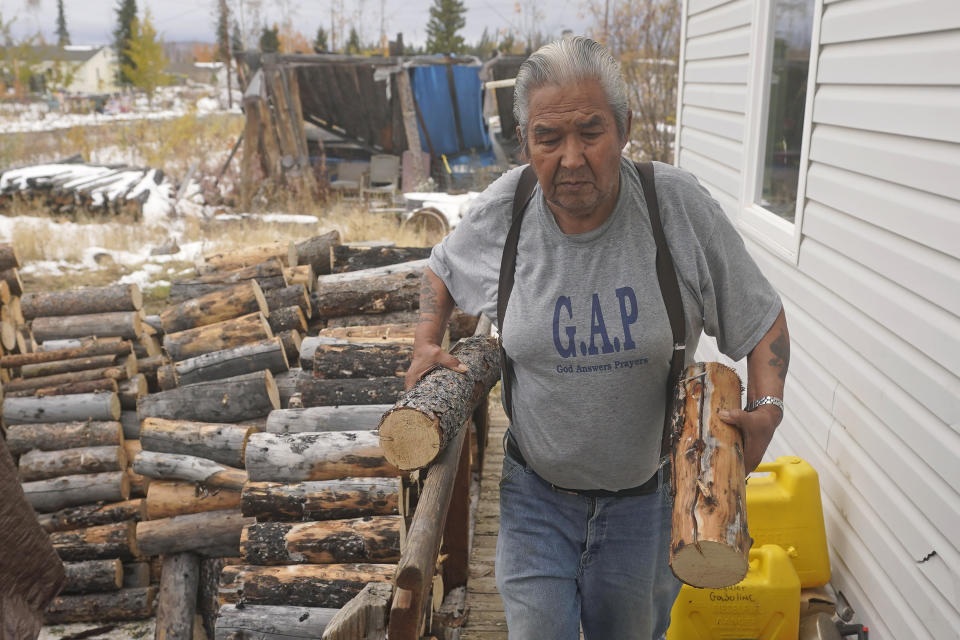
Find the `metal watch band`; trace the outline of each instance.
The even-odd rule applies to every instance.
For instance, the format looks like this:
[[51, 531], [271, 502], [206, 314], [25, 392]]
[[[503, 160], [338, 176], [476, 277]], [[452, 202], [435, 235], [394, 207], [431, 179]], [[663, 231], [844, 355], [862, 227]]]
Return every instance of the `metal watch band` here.
[[784, 410], [784, 404], [782, 400], [774, 396], [764, 396], [759, 398], [753, 402], [747, 407], [747, 411], [753, 411], [764, 405], [771, 404], [777, 407], [783, 416]]

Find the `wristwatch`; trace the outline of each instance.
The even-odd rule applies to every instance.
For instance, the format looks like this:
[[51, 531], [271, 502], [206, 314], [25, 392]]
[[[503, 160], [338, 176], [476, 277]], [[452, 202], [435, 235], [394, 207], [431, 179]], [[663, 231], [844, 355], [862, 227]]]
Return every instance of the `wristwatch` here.
[[751, 412], [755, 410], [761, 406], [770, 404], [776, 406], [780, 411], [782, 416], [784, 413], [784, 404], [782, 399], [772, 396], [764, 396], [747, 405], [746, 411]]

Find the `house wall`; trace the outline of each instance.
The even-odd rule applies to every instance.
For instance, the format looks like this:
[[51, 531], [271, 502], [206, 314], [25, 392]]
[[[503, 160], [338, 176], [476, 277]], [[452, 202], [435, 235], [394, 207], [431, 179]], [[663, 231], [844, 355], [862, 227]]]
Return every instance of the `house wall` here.
[[117, 70], [115, 57], [109, 47], [103, 47], [93, 56], [75, 68], [73, 81], [67, 90], [72, 93], [112, 93], [119, 90], [115, 77]]
[[[747, 188], [760, 147], [750, 133], [762, 115], [763, 68], [762, 8], [752, 0], [685, 0], [676, 163], [695, 173], [740, 227], [749, 250], [783, 297], [792, 341], [792, 359], [785, 393], [786, 415], [767, 456], [800, 455], [818, 470], [835, 586], [845, 594], [871, 631], [871, 639], [960, 638], [960, 323], [960, 1], [944, 0], [816, 0], [811, 85], [802, 163], [799, 227], [770, 225], [797, 239], [793, 246], [775, 242], [755, 225]], [[713, 340], [704, 340], [698, 358], [720, 359]]]

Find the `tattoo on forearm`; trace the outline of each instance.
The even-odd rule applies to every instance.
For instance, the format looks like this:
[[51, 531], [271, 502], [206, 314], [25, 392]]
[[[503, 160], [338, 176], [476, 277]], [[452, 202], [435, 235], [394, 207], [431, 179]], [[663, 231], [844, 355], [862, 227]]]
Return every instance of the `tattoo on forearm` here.
[[770, 345], [770, 350], [773, 356], [767, 364], [778, 369], [778, 375], [781, 380], [785, 380], [788, 369], [790, 357], [790, 347], [788, 335], [785, 330], [781, 329], [780, 333], [773, 341]]
[[425, 273], [422, 279], [420, 298], [420, 315], [419, 322], [429, 321], [429, 317], [434, 317], [439, 315], [440, 308], [439, 295], [431, 280]]

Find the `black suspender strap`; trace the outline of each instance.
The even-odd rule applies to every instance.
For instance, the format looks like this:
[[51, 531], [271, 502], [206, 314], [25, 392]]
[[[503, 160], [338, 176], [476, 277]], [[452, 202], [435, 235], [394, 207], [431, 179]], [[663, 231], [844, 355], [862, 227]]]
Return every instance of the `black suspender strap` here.
[[513, 376], [513, 368], [503, 348], [502, 335], [507, 305], [514, 283], [518, 243], [523, 216], [527, 205], [533, 194], [538, 179], [529, 164], [522, 172], [514, 195], [511, 226], [504, 245], [499, 275], [497, 309], [497, 327], [500, 334], [501, 376], [501, 392], [503, 396], [505, 409], [508, 419], [512, 419], [512, 410], [511, 383]]
[[[671, 417], [676, 384], [684, 368], [686, 334], [685, 318], [680, 290], [673, 261], [664, 234], [655, 187], [653, 164], [649, 163], [636, 163], [646, 203], [657, 250], [656, 267], [658, 282], [666, 308], [673, 336], [673, 353], [666, 385], [666, 401], [661, 456], [669, 453], [672, 440], [672, 430]], [[511, 226], [504, 245], [499, 278], [497, 312], [502, 364], [501, 387], [507, 416], [512, 419], [511, 383], [513, 378], [513, 367], [503, 350], [502, 339], [507, 304], [514, 284], [517, 253], [521, 225], [525, 209], [533, 193], [537, 180], [531, 167], [527, 166], [522, 172], [514, 197]]]

